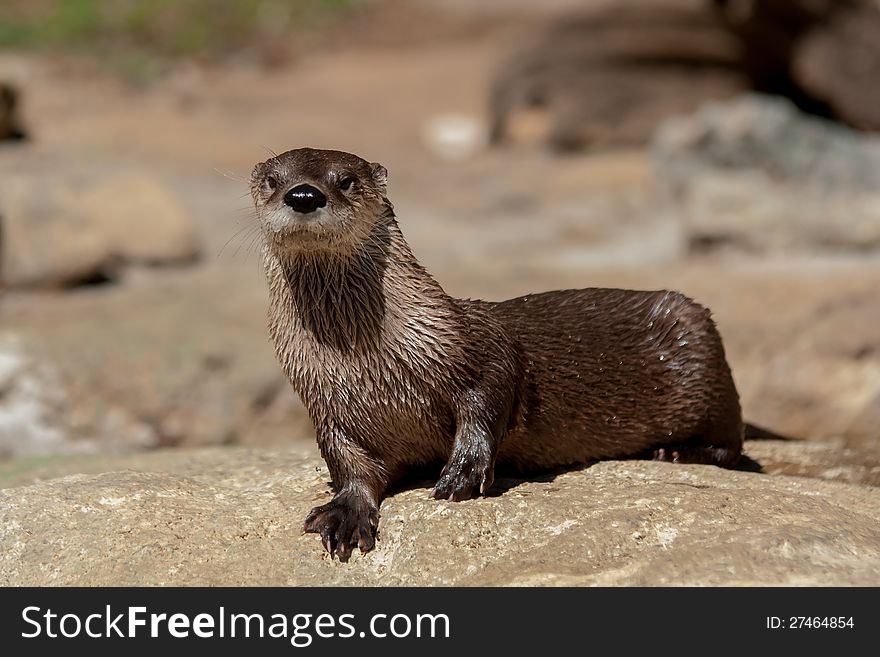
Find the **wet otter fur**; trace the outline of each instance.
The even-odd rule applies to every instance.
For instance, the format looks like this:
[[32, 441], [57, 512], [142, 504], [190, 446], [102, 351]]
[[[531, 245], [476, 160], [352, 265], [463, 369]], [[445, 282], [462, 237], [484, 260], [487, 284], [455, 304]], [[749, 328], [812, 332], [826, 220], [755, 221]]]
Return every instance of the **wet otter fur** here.
[[707, 309], [679, 293], [592, 288], [531, 294], [499, 303], [451, 298], [417, 261], [402, 234], [386, 194], [386, 169], [344, 152], [300, 148], [283, 153], [255, 166], [250, 185], [264, 238], [263, 255], [270, 293], [269, 329], [279, 361], [309, 413], [337, 492], [332, 500], [309, 513], [303, 531], [319, 533], [327, 551], [345, 561], [356, 546], [364, 553], [374, 547], [381, 500], [387, 488], [414, 467], [445, 462], [432, 493], [436, 499], [462, 500], [484, 492], [492, 483], [496, 464], [526, 472], [616, 458], [642, 457], [731, 467], [740, 460], [743, 432], [738, 396], [719, 335]]

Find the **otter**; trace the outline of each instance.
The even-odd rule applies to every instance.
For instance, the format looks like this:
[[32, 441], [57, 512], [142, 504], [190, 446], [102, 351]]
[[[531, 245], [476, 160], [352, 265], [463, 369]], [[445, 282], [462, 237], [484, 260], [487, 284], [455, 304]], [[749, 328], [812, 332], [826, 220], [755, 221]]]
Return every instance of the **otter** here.
[[531, 294], [501, 302], [452, 298], [418, 262], [401, 232], [386, 191], [387, 169], [345, 152], [300, 147], [256, 165], [251, 176], [251, 190], [263, 238], [262, 255], [269, 288], [269, 331], [280, 364], [308, 411], [336, 491], [331, 501], [310, 511], [302, 531], [319, 534], [326, 551], [345, 562], [357, 546], [363, 554], [375, 546], [381, 501], [388, 487], [415, 467], [444, 464], [431, 494], [437, 499], [459, 501], [488, 491], [497, 465], [526, 473], [610, 459], [641, 458], [732, 467], [740, 460], [744, 430], [739, 399], [720, 337], [708, 310], [679, 292], [588, 288]]

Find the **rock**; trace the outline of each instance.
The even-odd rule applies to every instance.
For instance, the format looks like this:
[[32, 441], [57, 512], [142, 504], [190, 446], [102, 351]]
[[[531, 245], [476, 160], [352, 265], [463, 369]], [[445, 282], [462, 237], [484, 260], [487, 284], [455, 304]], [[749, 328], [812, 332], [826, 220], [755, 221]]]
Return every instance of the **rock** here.
[[265, 285], [257, 267], [178, 270], [158, 278], [151, 274], [144, 282], [127, 281], [119, 285], [88, 288], [74, 294], [44, 295], [16, 294], [4, 301], [4, 330], [15, 337], [32, 360], [56, 374], [52, 379], [61, 397], [54, 417], [68, 444], [90, 444], [101, 450], [115, 451], [177, 445], [213, 445], [244, 441], [249, 444], [314, 440], [310, 422], [275, 359], [267, 336]]
[[191, 261], [199, 255], [200, 247], [196, 224], [177, 199], [159, 182], [144, 174], [128, 173], [106, 176], [83, 174], [61, 174], [56, 177], [30, 173], [4, 175], [0, 187], [0, 284], [8, 288], [63, 287], [115, 277], [121, 264], [127, 262], [153, 265]]
[[546, 114], [541, 138], [554, 149], [569, 150], [646, 143], [659, 122], [675, 114], [691, 112], [703, 102], [726, 98], [748, 89], [789, 99], [804, 111], [840, 121], [859, 129], [880, 130], [880, 91], [875, 83], [880, 67], [880, 9], [874, 0], [760, 0], [657, 0], [599, 3], [562, 13], [547, 25], [530, 23], [517, 48], [504, 58], [492, 81], [490, 92], [491, 144], [522, 140], [519, 117], [531, 108], [541, 108]]
[[744, 405], [758, 412], [761, 423], [785, 430], [792, 435], [808, 438], [839, 437], [852, 446], [878, 446], [878, 424], [873, 420], [880, 410], [880, 333], [880, 306], [874, 293], [853, 293], [841, 287], [836, 297], [814, 307], [800, 323], [781, 333], [776, 346], [769, 342], [754, 351], [742, 370], [748, 369], [748, 380], [740, 387]]
[[838, 443], [795, 441], [749, 441], [746, 446], [747, 454], [761, 464], [763, 473], [773, 475], [780, 474], [831, 480], [874, 486], [880, 486], [880, 449], [876, 444], [877, 426], [875, 423], [875, 447], [856, 449], [846, 447]]
[[743, 53], [740, 65], [748, 75], [755, 90], [788, 96], [804, 110], [834, 118], [859, 129], [880, 130], [880, 96], [875, 82], [880, 66], [880, 47], [876, 36], [880, 26], [880, 8], [874, 0], [769, 0], [713, 0], [731, 32], [740, 39]]
[[800, 42], [792, 64], [793, 76], [809, 94], [827, 104], [833, 115], [856, 128], [875, 131], [880, 130], [880, 91], [876, 82], [880, 69], [880, 45], [877, 38], [880, 33], [880, 4], [867, 0], [850, 7], [841, 7], [831, 20], [811, 32]]
[[199, 253], [199, 238], [194, 221], [175, 196], [165, 187], [148, 175], [127, 173], [101, 181], [83, 193], [81, 201], [85, 214], [90, 217], [95, 230], [107, 238], [113, 255], [128, 262], [155, 264], [186, 262], [195, 259]]
[[[57, 370], [28, 351], [24, 343], [13, 334], [0, 334], [0, 458], [61, 454], [92, 453], [101, 447], [100, 436], [94, 431], [81, 436], [75, 429], [77, 419], [68, 388]], [[146, 447], [154, 445], [151, 428], [112, 404], [108, 404], [101, 420], [105, 431], [113, 431], [124, 440], [108, 447], [112, 449]]]
[[519, 115], [531, 108], [540, 108], [549, 116], [546, 142], [554, 149], [567, 151], [593, 147], [647, 142], [657, 122], [670, 115], [691, 111], [707, 99], [725, 98], [747, 88], [747, 82], [734, 65], [739, 58], [738, 41], [704, 2], [668, 0], [657, 3], [615, 3], [561, 15], [548, 25], [529, 25], [529, 33], [502, 63], [494, 77], [490, 92], [490, 142], [496, 145], [520, 137], [512, 132]]
[[63, 432], [58, 426], [54, 411], [61, 406], [60, 394], [51, 373], [35, 366], [16, 341], [5, 335], [0, 335], [0, 459], [29, 455], [69, 451]]
[[757, 94], [745, 94], [729, 101], [707, 103], [691, 115], [673, 118], [660, 127], [654, 141], [654, 158], [671, 167], [676, 177], [697, 173], [701, 167], [714, 166], [728, 170], [760, 168], [785, 181], [825, 186], [829, 190], [839, 186], [859, 191], [875, 187], [880, 179], [880, 174], [875, 167], [880, 157], [880, 140], [801, 112], [789, 101], [779, 97]]
[[86, 214], [78, 199], [77, 186], [69, 181], [47, 181], [36, 178], [4, 177], [0, 186], [0, 286], [11, 288], [44, 287], [59, 287], [110, 276], [115, 266], [107, 237], [94, 229], [91, 217]]
[[301, 521], [310, 508], [331, 498], [326, 470], [321, 460], [283, 452], [215, 450], [164, 472], [134, 471], [72, 476], [0, 491], [0, 582], [4, 585], [730, 585], [877, 585], [880, 581], [880, 489], [785, 476], [773, 476], [649, 462], [610, 462], [531, 481], [501, 480], [497, 495], [457, 504], [430, 500], [424, 487], [399, 492], [384, 501], [377, 550], [344, 564], [328, 559], [315, 535], [300, 535]]
[[667, 211], [681, 217], [692, 247], [701, 250], [723, 246], [754, 252], [822, 252], [848, 250], [861, 252], [880, 249], [880, 139], [871, 139], [835, 124], [802, 114], [788, 101], [778, 98], [749, 95], [725, 103], [710, 103], [692, 115], [668, 120], [658, 131], [652, 150], [659, 192]]

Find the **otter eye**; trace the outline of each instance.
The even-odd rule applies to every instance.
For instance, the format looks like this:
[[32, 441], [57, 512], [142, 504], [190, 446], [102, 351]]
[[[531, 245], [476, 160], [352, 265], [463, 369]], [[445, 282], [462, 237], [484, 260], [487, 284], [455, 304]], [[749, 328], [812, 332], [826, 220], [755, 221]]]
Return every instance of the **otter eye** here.
[[338, 187], [344, 191], [349, 190], [352, 186], [354, 182], [354, 178], [349, 176], [345, 176], [339, 180]]
[[267, 175], [264, 180], [265, 185], [271, 190], [276, 190], [278, 182], [276, 178], [270, 175]]

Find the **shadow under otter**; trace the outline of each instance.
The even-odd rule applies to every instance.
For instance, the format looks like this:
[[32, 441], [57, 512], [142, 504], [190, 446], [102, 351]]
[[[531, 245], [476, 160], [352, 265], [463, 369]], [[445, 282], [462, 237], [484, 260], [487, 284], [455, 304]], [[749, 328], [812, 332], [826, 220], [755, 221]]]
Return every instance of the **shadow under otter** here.
[[[540, 470], [524, 473], [514, 469], [500, 467], [496, 469], [494, 483], [482, 494], [487, 497], [498, 497], [525, 483], [536, 482], [550, 483], [562, 474], [585, 470], [600, 462], [596, 460], [587, 463], [560, 467], [547, 470]], [[390, 486], [386, 493], [389, 496], [409, 490], [426, 489], [433, 490], [436, 474], [443, 466], [442, 461], [431, 465], [417, 468]], [[795, 441], [799, 439], [769, 432], [762, 434], [764, 429], [746, 424], [745, 440], [764, 440]], [[764, 466], [758, 461], [743, 453], [737, 464], [728, 469], [765, 475]], [[655, 460], [652, 453], [632, 457], [628, 460]], [[752, 434], [752, 427], [757, 431]]]

